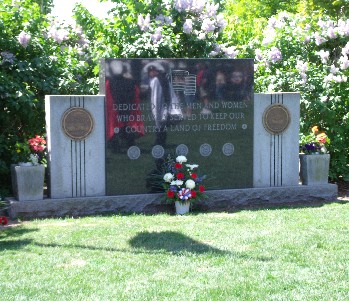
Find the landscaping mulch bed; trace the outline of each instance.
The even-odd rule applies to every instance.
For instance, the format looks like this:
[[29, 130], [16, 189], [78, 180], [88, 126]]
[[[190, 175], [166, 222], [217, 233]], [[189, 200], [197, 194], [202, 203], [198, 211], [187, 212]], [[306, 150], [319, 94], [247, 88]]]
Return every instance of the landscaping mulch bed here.
[[349, 182], [347, 182], [341, 181], [336, 183], [338, 186], [338, 198], [341, 199], [348, 200], [349, 202]]

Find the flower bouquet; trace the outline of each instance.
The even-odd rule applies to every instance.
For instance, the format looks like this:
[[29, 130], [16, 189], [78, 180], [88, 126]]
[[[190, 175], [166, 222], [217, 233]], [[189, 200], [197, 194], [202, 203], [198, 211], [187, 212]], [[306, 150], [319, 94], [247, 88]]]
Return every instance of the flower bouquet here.
[[4, 213], [5, 209], [7, 209], [9, 207], [9, 203], [1, 200], [1, 199], [0, 197], [0, 227], [3, 226], [7, 225], [8, 223], [9, 222], [7, 217], [6, 216], [2, 216], [1, 214]]
[[299, 156], [300, 160], [300, 178], [303, 185], [315, 185], [324, 184], [328, 183], [330, 156], [327, 151], [326, 146], [330, 144], [330, 140], [324, 132], [320, 132], [317, 126], [313, 126], [310, 134], [305, 136], [301, 136], [300, 145], [300, 150], [301, 152]]
[[45, 153], [44, 153], [46, 146], [46, 140], [42, 137], [38, 135], [35, 136], [35, 137], [28, 140], [29, 146], [30, 149], [32, 153], [30, 154], [29, 158], [32, 165], [44, 164], [45, 165], [46, 164]]
[[201, 176], [197, 173], [199, 165], [195, 164], [187, 164], [187, 158], [184, 156], [178, 156], [174, 161], [171, 157], [165, 164], [165, 173], [163, 177], [163, 186], [165, 190], [166, 195], [166, 201], [170, 203], [175, 203], [177, 208], [180, 205], [185, 205], [189, 208], [190, 204], [198, 201], [204, 197], [205, 186], [202, 183], [206, 176]]
[[306, 135], [301, 135], [300, 140], [300, 149], [301, 153], [308, 154], [326, 154], [327, 150], [326, 146], [330, 144], [330, 140], [326, 134], [327, 133], [321, 132], [319, 131], [318, 126], [313, 126], [310, 134]]

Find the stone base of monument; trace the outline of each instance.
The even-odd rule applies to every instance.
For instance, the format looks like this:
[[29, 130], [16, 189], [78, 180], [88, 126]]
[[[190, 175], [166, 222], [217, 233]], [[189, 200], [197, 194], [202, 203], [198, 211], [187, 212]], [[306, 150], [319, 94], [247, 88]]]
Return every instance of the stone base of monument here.
[[[143, 213], [141, 214], [174, 213], [173, 205], [168, 205], [161, 203], [162, 194], [147, 194], [145, 195], [127, 195], [55, 199], [46, 199], [38, 201], [19, 202], [13, 198], [9, 198], [11, 205], [9, 211], [10, 219], [19, 218], [24, 219], [54, 217], [71, 217], [104, 214]], [[194, 206], [193, 211], [204, 212], [233, 212], [240, 208], [255, 206], [262, 209], [269, 206], [295, 204], [304, 206], [324, 203], [337, 200], [338, 188], [336, 184], [322, 184], [324, 185], [282, 187], [260, 188], [221, 190], [216, 190], [206, 191], [209, 197], [203, 202]]]

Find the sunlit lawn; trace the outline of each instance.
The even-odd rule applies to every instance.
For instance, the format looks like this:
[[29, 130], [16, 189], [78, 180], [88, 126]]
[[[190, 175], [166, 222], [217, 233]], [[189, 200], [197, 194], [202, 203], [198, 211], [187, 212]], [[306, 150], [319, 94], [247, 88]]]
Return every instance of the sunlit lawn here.
[[250, 211], [244, 210], [234, 213], [201, 213], [179, 216], [161, 214], [152, 216], [138, 215], [36, 220], [0, 230], [0, 300], [203, 300], [349, 300], [349, 203], [332, 203], [320, 207], [275, 209]]

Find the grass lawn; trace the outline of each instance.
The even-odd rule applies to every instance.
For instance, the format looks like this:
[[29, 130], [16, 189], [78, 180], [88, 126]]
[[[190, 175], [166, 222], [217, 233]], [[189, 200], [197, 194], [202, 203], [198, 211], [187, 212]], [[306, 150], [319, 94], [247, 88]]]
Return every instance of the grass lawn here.
[[143, 300], [321, 300], [349, 300], [349, 202], [328, 204], [320, 207], [266, 209], [250, 211], [244, 210], [234, 213], [193, 213], [186, 216], [175, 216], [163, 214], [150, 216], [138, 215], [36, 220], [22, 223], [15, 227], [7, 227], [0, 230], [0, 300]]

